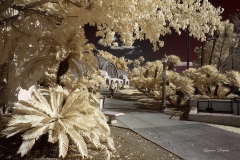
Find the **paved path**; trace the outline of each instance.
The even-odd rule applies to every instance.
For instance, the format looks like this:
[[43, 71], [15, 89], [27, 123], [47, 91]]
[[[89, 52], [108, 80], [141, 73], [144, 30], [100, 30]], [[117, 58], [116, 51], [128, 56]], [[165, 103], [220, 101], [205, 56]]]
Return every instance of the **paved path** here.
[[[169, 119], [169, 116], [156, 111], [143, 109], [141, 103], [132, 99], [124, 100], [121, 94], [116, 94], [115, 98], [106, 98], [104, 108], [106, 110], [119, 111], [125, 113], [125, 115], [118, 118], [118, 125], [129, 128], [134, 131], [153, 142], [161, 146], [186, 160], [240, 160], [240, 135], [238, 134], [223, 130], [218, 128], [212, 127], [206, 124], [198, 122], [186, 121], [181, 121], [176, 118]], [[106, 92], [102, 94], [108, 94]]]

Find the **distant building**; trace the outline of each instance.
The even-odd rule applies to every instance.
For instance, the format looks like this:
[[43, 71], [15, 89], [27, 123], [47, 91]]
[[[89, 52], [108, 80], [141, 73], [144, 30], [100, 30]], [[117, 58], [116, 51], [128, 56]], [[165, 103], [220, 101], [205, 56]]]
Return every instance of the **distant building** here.
[[[174, 71], [180, 73], [180, 74], [187, 69], [187, 62], [182, 62], [181, 64], [177, 65], [174, 66]], [[193, 63], [191, 62], [189, 62], [189, 67], [193, 68], [191, 67], [193, 67]]]
[[98, 69], [102, 71], [102, 75], [105, 79], [106, 85], [108, 85], [112, 82], [117, 83], [117, 82], [123, 85], [125, 89], [126, 88], [129, 88], [129, 81], [127, 72], [120, 70], [118, 70], [114, 64], [106, 59], [97, 55], [95, 55], [98, 61]]
[[238, 39], [238, 43], [237, 41], [236, 46], [231, 49], [228, 57], [227, 58], [222, 64], [219, 69], [220, 69], [220, 72], [224, 72], [232, 70], [239, 71], [240, 71], [240, 64], [239, 66], [240, 62], [240, 42]]

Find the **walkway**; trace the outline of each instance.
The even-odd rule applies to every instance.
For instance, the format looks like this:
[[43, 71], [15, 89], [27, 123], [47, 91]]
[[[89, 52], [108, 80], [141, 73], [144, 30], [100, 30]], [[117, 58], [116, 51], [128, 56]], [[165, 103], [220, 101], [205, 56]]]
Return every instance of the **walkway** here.
[[[176, 118], [169, 119], [169, 116], [161, 113], [155, 110], [148, 110], [143, 108], [141, 103], [130, 97], [119, 93], [113, 98], [106, 98], [105, 101], [104, 110], [120, 111], [126, 114], [118, 118], [117, 117], [118, 121], [117, 125], [129, 128], [142, 136], [155, 143], [161, 146], [184, 159], [189, 160], [240, 160], [240, 135], [238, 134], [223, 130], [218, 128], [212, 127], [206, 124], [198, 122], [186, 121], [181, 121]], [[102, 94], [107, 95], [109, 92], [102, 92]]]

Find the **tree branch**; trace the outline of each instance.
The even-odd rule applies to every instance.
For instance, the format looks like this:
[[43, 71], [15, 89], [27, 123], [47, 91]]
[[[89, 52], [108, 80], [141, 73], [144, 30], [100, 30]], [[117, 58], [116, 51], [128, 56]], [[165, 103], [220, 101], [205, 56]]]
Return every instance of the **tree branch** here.
[[[64, 19], [63, 18], [53, 15], [50, 14], [45, 11], [41, 11], [36, 9], [32, 9], [32, 8], [43, 5], [47, 3], [57, 3], [57, 0], [42, 0], [30, 4], [23, 7], [23, 6], [15, 4], [12, 3], [7, 6], [5, 4], [4, 9], [1, 4], [0, 9], [0, 13], [6, 11], [7, 9], [12, 8], [16, 10], [21, 11], [23, 12], [25, 16], [33, 14], [36, 14], [44, 16], [48, 18], [56, 21], [56, 23], [62, 23], [60, 22]], [[0, 25], [4, 25], [12, 23], [18, 20], [19, 15], [15, 15], [10, 17], [4, 18], [4, 16], [2, 20], [0, 20]], [[9, 0], [7, 1], [11, 1], [13, 0]]]
[[31, 35], [24, 32], [20, 30], [14, 25], [11, 23], [11, 26], [17, 31], [21, 33], [26, 36], [30, 37]]
[[25, 6], [25, 8], [33, 8], [44, 5], [44, 4], [49, 3], [56, 3], [59, 1], [57, 0], [39, 0], [41, 1], [34, 2]]
[[54, 15], [49, 14], [45, 11], [42, 11], [29, 8], [20, 6], [18, 5], [13, 5], [12, 8], [17, 10], [22, 11], [27, 13], [31, 13], [32, 14], [33, 13], [38, 14], [43, 16], [52, 18], [56, 20], [57, 21], [61, 22], [63, 18], [60, 18]]
[[83, 7], [82, 3], [80, 2], [74, 2], [70, 0], [64, 0], [76, 6], [77, 7]]
[[2, 20], [0, 20], [0, 26], [3, 25], [9, 24], [18, 20], [19, 15], [14, 15], [14, 16], [6, 18], [5, 18]]

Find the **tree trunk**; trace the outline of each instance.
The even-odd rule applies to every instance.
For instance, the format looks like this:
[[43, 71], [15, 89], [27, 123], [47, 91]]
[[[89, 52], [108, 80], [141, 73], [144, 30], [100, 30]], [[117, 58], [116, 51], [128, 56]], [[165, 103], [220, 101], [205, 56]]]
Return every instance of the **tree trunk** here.
[[177, 100], [177, 106], [180, 106], [181, 102], [184, 97], [184, 94], [182, 92], [178, 91], [177, 90], [176, 95], [178, 95]]
[[204, 95], [196, 86], [195, 88], [195, 92], [196, 96], [197, 94]]
[[216, 30], [214, 34], [214, 39], [211, 53], [210, 55], [209, 64], [210, 66], [212, 64], [212, 60], [215, 47], [217, 39], [219, 35], [219, 34]]
[[0, 74], [1, 72], [0, 77], [0, 107], [2, 111], [3, 114], [6, 113], [7, 109], [8, 97], [7, 93], [8, 83], [7, 85], [8, 79], [8, 74], [10, 65], [11, 64], [6, 62], [1, 65], [0, 66]]
[[235, 94], [238, 90], [239, 89], [235, 87], [231, 87], [230, 85], [229, 89], [230, 87], [230, 91], [225, 94], [226, 98], [229, 94]]
[[211, 91], [210, 87], [207, 87], [206, 90], [206, 94], [210, 94], [211, 92]]
[[168, 66], [168, 70], [173, 71], [174, 71], [174, 64], [170, 63]]
[[219, 58], [218, 63], [218, 70], [220, 70], [221, 60], [223, 49], [224, 44], [225, 44], [227, 34], [225, 29], [224, 37], [223, 35], [223, 40], [221, 46]]
[[218, 90], [219, 86], [217, 84], [214, 91], [214, 96], [217, 97], [218, 95]]
[[147, 69], [145, 72], [144, 77], [147, 78], [148, 78], [148, 74], [149, 70]]
[[213, 64], [212, 63], [212, 59], [214, 50], [215, 49], [216, 39], [214, 39], [213, 44], [212, 50], [210, 56], [209, 61], [209, 65]]
[[158, 68], [156, 68], [155, 71], [154, 79], [155, 77], [155, 80], [157, 76]]
[[202, 42], [202, 46], [201, 57], [201, 67], [204, 66], [204, 50], [205, 42]]
[[189, 31], [187, 27], [186, 31], [187, 37], [187, 69], [189, 69], [190, 53], [190, 42]]

